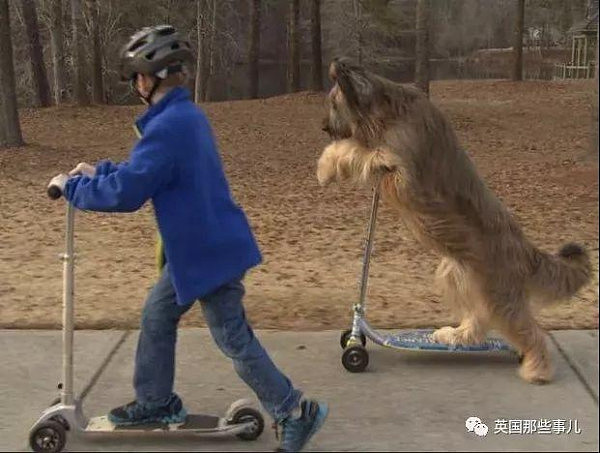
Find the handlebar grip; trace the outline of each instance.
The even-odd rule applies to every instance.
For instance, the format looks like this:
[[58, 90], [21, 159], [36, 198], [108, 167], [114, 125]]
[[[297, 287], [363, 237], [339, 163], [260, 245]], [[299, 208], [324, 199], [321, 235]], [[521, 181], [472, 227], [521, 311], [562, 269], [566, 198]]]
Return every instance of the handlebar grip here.
[[60, 188], [58, 186], [54, 185], [50, 185], [47, 190], [47, 193], [50, 199], [54, 200], [58, 199], [62, 196], [62, 192]]

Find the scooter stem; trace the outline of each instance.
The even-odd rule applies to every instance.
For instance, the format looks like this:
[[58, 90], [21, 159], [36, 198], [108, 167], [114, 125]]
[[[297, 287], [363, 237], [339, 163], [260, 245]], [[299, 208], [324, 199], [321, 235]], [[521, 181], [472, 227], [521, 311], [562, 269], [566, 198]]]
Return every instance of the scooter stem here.
[[61, 396], [61, 403], [64, 405], [72, 405], [74, 402], [73, 387], [73, 342], [74, 320], [74, 305], [73, 301], [74, 289], [74, 222], [75, 208], [67, 201], [65, 247], [66, 251], [61, 257], [63, 264], [63, 370]]
[[373, 192], [372, 204], [369, 223], [368, 226], [366, 243], [363, 261], [363, 265], [360, 289], [360, 293], [359, 306], [364, 309], [366, 298], [370, 261], [374, 239], [374, 234], [378, 208], [380, 195], [380, 184], [378, 180]]

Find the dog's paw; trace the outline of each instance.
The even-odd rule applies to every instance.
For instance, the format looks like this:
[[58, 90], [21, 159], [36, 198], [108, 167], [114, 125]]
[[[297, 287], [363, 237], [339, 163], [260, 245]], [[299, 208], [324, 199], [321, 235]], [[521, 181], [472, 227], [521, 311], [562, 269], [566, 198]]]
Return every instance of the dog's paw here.
[[325, 187], [331, 184], [334, 180], [334, 175], [329, 174], [326, 172], [319, 169], [317, 171], [317, 178], [318, 182], [321, 187]]
[[324, 187], [334, 182], [336, 178], [337, 169], [336, 166], [332, 165], [328, 156], [323, 156], [319, 161], [317, 167], [317, 179], [320, 186]]
[[441, 328], [434, 331], [432, 335], [433, 340], [438, 343], [453, 345], [457, 344], [457, 329], [449, 326], [446, 326]]
[[328, 175], [323, 172], [318, 171], [317, 174], [317, 178], [318, 182], [321, 187], [325, 187], [329, 185], [333, 182], [334, 178], [332, 176]]
[[526, 354], [523, 358], [519, 370], [519, 374], [522, 379], [533, 384], [543, 385], [551, 382], [553, 378], [553, 369], [548, 359], [541, 359], [530, 354]]

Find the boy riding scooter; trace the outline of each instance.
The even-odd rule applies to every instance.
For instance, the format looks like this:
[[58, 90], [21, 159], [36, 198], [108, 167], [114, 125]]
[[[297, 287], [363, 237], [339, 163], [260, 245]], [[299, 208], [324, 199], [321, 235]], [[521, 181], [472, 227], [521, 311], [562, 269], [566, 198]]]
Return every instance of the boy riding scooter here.
[[105, 160], [94, 166], [81, 163], [67, 175], [59, 175], [50, 183], [61, 188], [66, 199], [78, 209], [105, 212], [129, 212], [138, 210], [148, 200], [152, 199], [164, 250], [165, 263], [159, 279], [146, 300], [142, 315], [141, 328], [135, 360], [134, 386], [136, 395], [135, 401], [112, 410], [108, 418], [116, 425], [133, 425], [154, 422], [175, 423], [184, 422], [186, 413], [181, 400], [173, 390], [177, 331], [180, 318], [198, 300], [214, 341], [227, 357], [232, 359], [237, 373], [256, 394], [263, 406], [281, 430], [279, 451], [300, 451], [323, 424], [328, 413], [326, 404], [302, 398], [302, 394], [274, 364], [255, 336], [245, 317], [242, 301], [244, 293], [243, 279], [246, 272], [261, 262], [261, 255], [244, 213], [232, 198], [208, 120], [200, 109], [191, 101], [189, 91], [185, 88], [186, 76], [185, 67], [193, 58], [189, 45], [171, 26], [145, 27], [134, 35], [121, 52], [121, 76], [132, 83], [133, 88], [148, 108], [135, 122], [140, 139], [131, 152], [129, 161], [117, 164]]

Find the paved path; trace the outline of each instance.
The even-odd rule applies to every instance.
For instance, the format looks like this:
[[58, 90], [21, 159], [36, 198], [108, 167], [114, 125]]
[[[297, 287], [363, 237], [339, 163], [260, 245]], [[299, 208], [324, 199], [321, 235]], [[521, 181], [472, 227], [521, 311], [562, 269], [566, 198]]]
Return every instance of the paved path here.
[[[501, 353], [468, 355], [440, 353], [400, 352], [369, 345], [371, 363], [366, 373], [349, 374], [340, 363], [339, 331], [306, 333], [261, 331], [257, 334], [278, 366], [307, 394], [326, 400], [331, 408], [329, 421], [306, 449], [314, 451], [598, 451], [598, 330], [592, 331], [557, 331], [550, 334], [549, 343], [556, 368], [556, 380], [547, 386], [530, 385], [518, 379], [516, 358]], [[18, 331], [0, 330], [0, 385], [3, 407], [0, 417], [0, 451], [27, 451], [28, 429], [56, 395], [56, 384], [60, 380], [61, 333], [56, 331]], [[75, 392], [85, 392], [84, 410], [87, 416], [103, 414], [115, 406], [132, 400], [132, 368], [137, 332], [103, 331], [77, 331], [75, 335]], [[233, 400], [252, 396], [214, 345], [206, 329], [182, 329], [178, 346], [177, 391], [191, 411], [223, 412]], [[259, 440], [249, 443], [233, 439], [173, 438], [132, 439], [128, 438], [69, 438], [66, 451], [270, 451], [277, 445], [273, 431], [267, 427]], [[512, 434], [494, 433], [504, 419], [515, 430], [529, 430], [526, 420], [541, 420], [550, 422], [550, 433]], [[484, 438], [465, 430], [465, 419], [477, 415], [490, 429]], [[564, 420], [571, 433], [555, 434], [559, 427], [557, 420]]]

